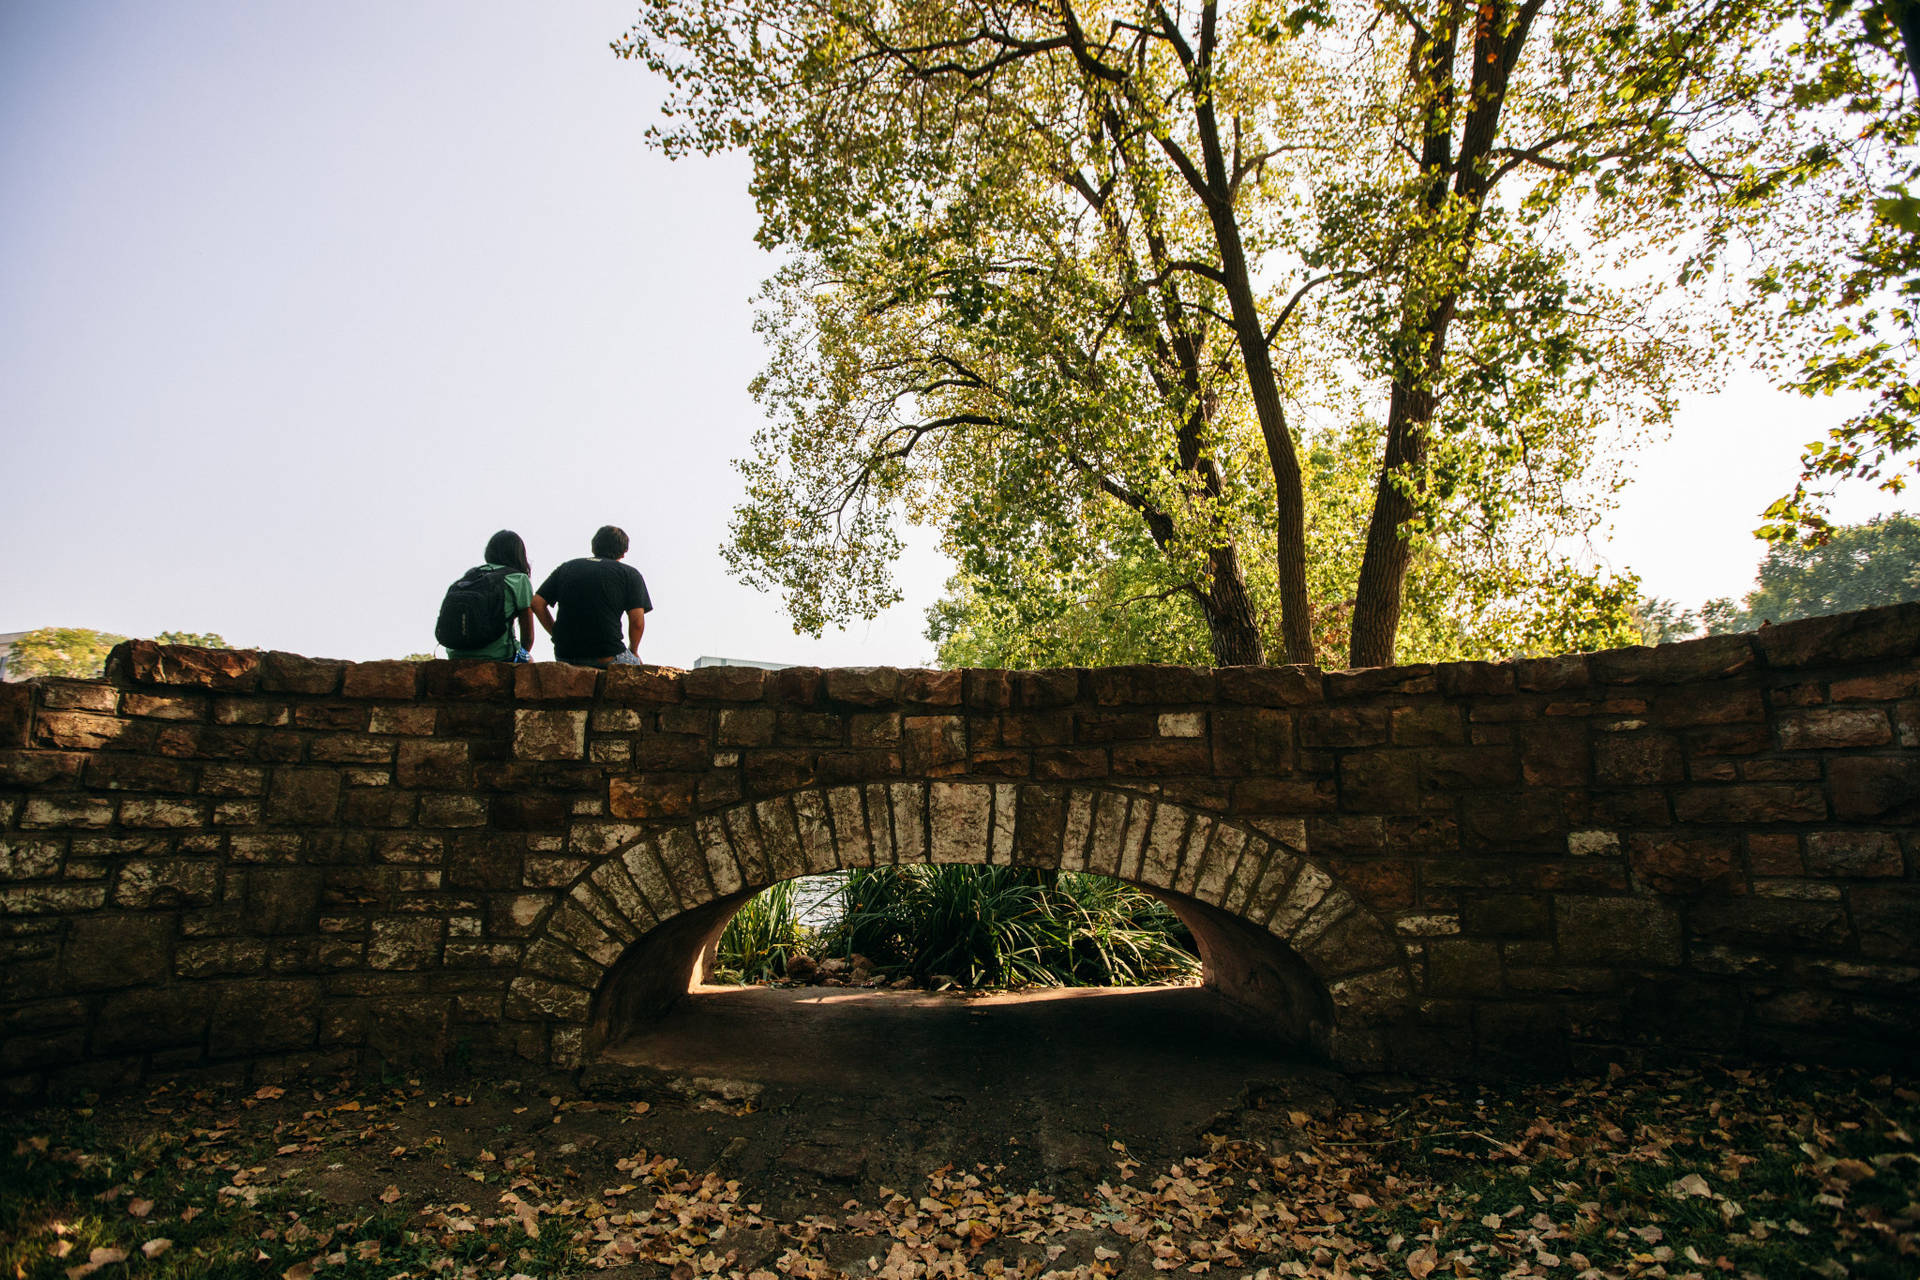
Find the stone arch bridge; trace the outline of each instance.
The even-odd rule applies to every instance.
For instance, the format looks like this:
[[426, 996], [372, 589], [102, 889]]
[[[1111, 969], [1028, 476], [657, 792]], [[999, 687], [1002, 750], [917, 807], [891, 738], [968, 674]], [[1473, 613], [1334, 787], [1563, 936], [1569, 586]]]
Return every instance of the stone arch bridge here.
[[1675, 1048], [1857, 1059], [1905, 1057], [1920, 1042], [1920, 606], [1901, 606], [1673, 645], [1533, 660], [1325, 672], [1307, 668], [902, 671], [516, 667], [483, 662], [359, 663], [132, 643], [115, 650], [107, 679], [0, 685], [0, 1083], [16, 1096], [194, 1070], [261, 1077], [384, 1058], [437, 1061], [463, 1042], [567, 1067], [686, 991], [698, 955], [751, 891], [811, 871], [892, 863], [953, 862], [1092, 869], [1150, 888], [1194, 926], [1210, 983], [1298, 1042], [1346, 1067], [1448, 1072], [1541, 1069]]

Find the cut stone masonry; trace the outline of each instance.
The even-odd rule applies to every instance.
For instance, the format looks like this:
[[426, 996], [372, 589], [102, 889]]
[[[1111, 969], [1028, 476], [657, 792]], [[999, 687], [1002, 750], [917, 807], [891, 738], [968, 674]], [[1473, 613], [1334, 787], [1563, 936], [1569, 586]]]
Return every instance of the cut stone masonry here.
[[190, 1071], [259, 1079], [380, 1059], [437, 1063], [462, 1043], [569, 1067], [685, 989], [701, 950], [749, 893], [792, 876], [841, 867], [935, 862], [1089, 869], [1147, 886], [1194, 924], [1211, 982], [1340, 1065], [1428, 1072], [1550, 1070], [1677, 1049], [1845, 1060], [1910, 1060], [1920, 1041], [1920, 610], [1914, 604], [1651, 648], [1521, 661], [1371, 669], [1138, 667], [1030, 672], [522, 666], [466, 661], [353, 663], [132, 642], [114, 651], [107, 680], [0, 684], [0, 1087], [18, 1097]]

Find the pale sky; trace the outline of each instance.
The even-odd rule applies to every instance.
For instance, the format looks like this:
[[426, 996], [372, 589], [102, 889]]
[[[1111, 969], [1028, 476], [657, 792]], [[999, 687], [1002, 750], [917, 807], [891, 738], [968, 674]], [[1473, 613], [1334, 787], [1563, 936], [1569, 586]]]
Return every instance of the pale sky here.
[[[655, 602], [642, 657], [681, 666], [703, 654], [828, 665], [928, 663], [923, 610], [939, 594], [947, 567], [922, 536], [901, 569], [908, 600], [878, 621], [816, 640], [795, 636], [776, 603], [730, 580], [717, 552], [740, 489], [731, 463], [762, 418], [745, 388], [765, 357], [751, 329], [753, 296], [770, 263], [751, 243], [756, 220], [739, 159], [666, 161], [643, 142], [661, 87], [606, 46], [630, 24], [634, 0], [367, 2], [0, 0], [0, 462], [8, 481], [0, 528], [7, 591], [0, 632], [69, 624], [144, 636], [166, 629], [221, 632], [232, 643], [363, 660], [428, 649], [440, 594], [501, 526], [521, 532], [539, 574], [577, 554], [600, 523], [624, 525]], [[1690, 401], [1669, 444], [1644, 454], [1606, 558], [1641, 572], [1649, 591], [1687, 603], [1746, 591], [1763, 549], [1748, 536], [1765, 502], [1789, 485], [1799, 447], [1835, 415], [1746, 378], [1729, 395]], [[1838, 508], [1850, 520], [1891, 506], [1867, 493]]]

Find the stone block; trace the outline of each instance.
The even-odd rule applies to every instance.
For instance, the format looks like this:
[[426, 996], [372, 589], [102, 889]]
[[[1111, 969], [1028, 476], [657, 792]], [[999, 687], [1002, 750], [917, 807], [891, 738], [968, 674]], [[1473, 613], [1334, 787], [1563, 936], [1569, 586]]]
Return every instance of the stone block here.
[[1739, 784], [1722, 786], [1692, 786], [1673, 792], [1673, 812], [1678, 821], [1690, 823], [1717, 823], [1733, 825], [1780, 822], [1819, 822], [1827, 819], [1826, 799], [1817, 787], [1782, 784]]
[[1515, 664], [1515, 683], [1520, 690], [1530, 692], [1559, 692], [1586, 688], [1592, 681], [1588, 655], [1575, 654], [1523, 660]]
[[377, 706], [371, 709], [368, 728], [371, 733], [412, 737], [430, 736], [435, 732], [436, 712], [433, 707], [413, 706]]
[[1087, 689], [1095, 702], [1104, 706], [1148, 703], [1181, 704], [1211, 702], [1214, 696], [1214, 677], [1212, 672], [1191, 667], [1164, 665], [1136, 665], [1098, 668], [1087, 672]]
[[1853, 922], [1858, 935], [1861, 954], [1874, 958], [1920, 962], [1920, 884], [1907, 884], [1854, 887], [1849, 894]]
[[1150, 777], [1211, 774], [1212, 770], [1210, 746], [1203, 740], [1176, 740], [1118, 743], [1110, 750], [1114, 774]]
[[444, 932], [444, 921], [430, 917], [405, 916], [376, 919], [372, 922], [366, 955], [367, 967], [376, 970], [415, 970], [431, 967], [438, 959]]
[[211, 905], [219, 900], [221, 879], [220, 865], [212, 860], [165, 859], [131, 859], [120, 867], [114, 879], [113, 898], [115, 905], [135, 909], [198, 907]]
[[1911, 659], [1920, 649], [1920, 603], [1908, 603], [1844, 614], [1804, 619], [1761, 629], [1754, 638], [1769, 667], [1780, 669]]
[[713, 666], [687, 671], [682, 679], [685, 697], [689, 700], [710, 701], [745, 702], [757, 700], [764, 695], [767, 674], [763, 669], [732, 666]]
[[341, 808], [342, 821], [351, 826], [363, 828], [390, 828], [408, 825], [413, 821], [415, 812], [415, 794], [409, 791], [399, 791], [389, 788], [362, 788], [347, 790]]
[[229, 692], [253, 692], [259, 683], [260, 654], [250, 650], [214, 650], [178, 645], [164, 645], [148, 640], [132, 640], [116, 646], [108, 658], [107, 672], [136, 684], [190, 686]]
[[37, 718], [34, 728], [34, 743], [41, 747], [56, 750], [95, 751], [116, 745], [136, 745], [130, 742], [122, 744], [122, 738], [130, 739], [147, 726], [115, 717], [76, 712], [43, 712]]
[[1450, 696], [1503, 696], [1512, 694], [1516, 688], [1515, 666], [1509, 662], [1464, 661], [1440, 664], [1432, 668], [1441, 691]]
[[0, 788], [28, 789], [69, 786], [78, 779], [84, 763], [94, 758], [81, 753], [68, 753], [34, 750], [0, 750]]
[[1555, 940], [1561, 960], [1573, 964], [1620, 965], [1649, 968], [1664, 968], [1678, 965], [1681, 958], [1681, 925], [1679, 915], [1671, 906], [1650, 899], [1629, 897], [1585, 897], [1563, 893], [1555, 899]]
[[1432, 701], [1390, 708], [1390, 728], [1391, 740], [1395, 746], [1446, 746], [1466, 743], [1466, 727], [1462, 710], [1455, 704]]
[[1413, 862], [1404, 858], [1352, 857], [1334, 856], [1316, 848], [1323, 866], [1342, 887], [1364, 906], [1374, 911], [1391, 912], [1411, 907], [1414, 901], [1415, 884]]
[[259, 688], [263, 691], [325, 696], [332, 695], [339, 689], [343, 671], [349, 666], [345, 662], [310, 658], [290, 653], [271, 651], [261, 656]]
[[1417, 753], [1426, 785], [1431, 788], [1450, 791], [1464, 791], [1491, 788], [1512, 788], [1520, 777], [1513, 750], [1506, 746], [1463, 746], [1425, 749]]
[[[741, 776], [748, 790], [762, 795], [786, 792], [811, 784], [816, 775], [813, 756], [805, 750], [751, 750], [741, 753]], [[964, 772], [964, 763], [944, 766], [946, 773]]]
[[1410, 751], [1360, 751], [1343, 756], [1339, 769], [1339, 807], [1350, 812], [1375, 813], [1412, 813], [1420, 808], [1422, 797], [1417, 770], [1418, 753]]
[[982, 864], [988, 860], [988, 840], [992, 819], [992, 789], [981, 784], [934, 783], [929, 788], [928, 832], [930, 841], [927, 861], [934, 863], [961, 863]]
[[1678, 837], [1664, 833], [1636, 833], [1629, 838], [1629, 862], [1639, 882], [1659, 892], [1689, 896], [1711, 891], [1725, 892], [1735, 886], [1739, 865], [1737, 836]]
[[0, 880], [16, 881], [57, 877], [61, 869], [63, 849], [62, 842], [58, 840], [0, 836]]
[[776, 712], [775, 739], [778, 744], [788, 746], [836, 746], [842, 744], [845, 721], [836, 713], [783, 708]]
[[596, 696], [602, 674], [599, 669], [558, 662], [519, 663], [513, 667], [514, 696], [520, 701], [549, 701], [590, 700]]
[[428, 697], [439, 699], [499, 700], [510, 696], [513, 686], [513, 666], [507, 663], [482, 659], [443, 659], [420, 663], [422, 688]]
[[130, 692], [122, 699], [120, 713], [129, 716], [177, 722], [192, 722], [207, 719], [208, 703], [201, 696], [158, 695]]
[[918, 670], [902, 672], [900, 699], [903, 704], [926, 707], [957, 707], [963, 704], [964, 684], [963, 673], [957, 670]]
[[1242, 814], [1301, 814], [1330, 813], [1338, 804], [1338, 791], [1332, 779], [1304, 779], [1254, 778], [1235, 784], [1233, 791], [1233, 811]]
[[1893, 833], [1884, 831], [1833, 831], [1809, 833], [1806, 839], [1805, 868], [1809, 875], [1837, 878], [1899, 878], [1905, 874], [1904, 858], [1897, 838]]
[[1679, 782], [1685, 777], [1685, 763], [1679, 742], [1671, 736], [1654, 733], [1618, 733], [1599, 735], [1593, 745], [1594, 781], [1604, 786], [1646, 785]]
[[33, 691], [31, 686], [15, 682], [0, 682], [0, 748], [20, 748], [28, 744], [28, 731], [31, 719]]
[[1801, 857], [1799, 837], [1791, 834], [1756, 833], [1746, 836], [1748, 869], [1753, 876], [1775, 876], [1796, 877], [1804, 874], [1805, 868]]
[[1757, 896], [1706, 900], [1697, 905], [1690, 914], [1690, 927], [1696, 936], [1716, 942], [1750, 945], [1763, 950], [1801, 949], [1806, 950], [1832, 950], [1844, 947], [1851, 937], [1844, 909], [1836, 902], [1814, 902]]
[[1293, 758], [1292, 719], [1288, 712], [1265, 708], [1226, 706], [1212, 712], [1214, 763], [1216, 773], [1225, 775], [1270, 774], [1287, 771]]
[[766, 698], [772, 704], [800, 707], [813, 707], [819, 703], [824, 685], [821, 669], [813, 667], [791, 667], [768, 673]]
[[1326, 696], [1321, 672], [1316, 667], [1295, 665], [1275, 667], [1244, 666], [1220, 668], [1214, 672], [1216, 695], [1221, 703], [1268, 707], [1286, 707], [1321, 702]]
[[150, 791], [188, 793], [194, 792], [195, 775], [192, 767], [170, 758], [115, 753], [90, 755], [86, 763], [86, 778], [90, 788], [114, 791]]
[[419, 798], [418, 823], [429, 828], [468, 827], [484, 826], [487, 821], [487, 802], [479, 797], [462, 793], [432, 793]]
[[1512, 893], [1462, 898], [1459, 927], [1464, 934], [1477, 937], [1504, 938], [1535, 938], [1551, 936], [1552, 923], [1548, 900], [1543, 895]]
[[1892, 742], [1893, 734], [1886, 712], [1879, 707], [1820, 707], [1781, 713], [1776, 724], [1781, 749], [1797, 750], [1879, 746]]
[[775, 711], [768, 707], [732, 708], [721, 711], [718, 718], [717, 743], [723, 746], [763, 746], [772, 744], [775, 727]]
[[1565, 821], [1556, 796], [1537, 792], [1523, 792], [1507, 795], [1466, 795], [1461, 804], [1462, 832], [1468, 841], [1485, 849], [1507, 852], [1559, 852], [1565, 838]]
[[115, 801], [100, 797], [60, 796], [56, 797], [32, 797], [26, 801], [19, 820], [20, 827], [30, 829], [80, 828], [93, 830], [111, 824], [116, 806]]
[[975, 711], [991, 712], [1008, 709], [1012, 706], [1013, 689], [1010, 673], [1000, 669], [968, 669], [963, 672], [964, 705]]
[[546, 712], [542, 710], [517, 710], [513, 716], [513, 753], [518, 760], [579, 760], [588, 753], [588, 714], [584, 712]]
[[234, 984], [221, 989], [215, 999], [208, 1041], [209, 1052], [216, 1057], [254, 1057], [266, 1053], [307, 1048], [317, 1042], [319, 994], [314, 982], [275, 981]]
[[1497, 996], [1505, 991], [1499, 945], [1492, 941], [1467, 938], [1434, 938], [1427, 942], [1425, 948], [1427, 958], [1425, 992], [1430, 995], [1444, 997], [1474, 997]]
[[69, 990], [80, 990], [121, 988], [164, 979], [169, 972], [175, 924], [171, 917], [140, 915], [100, 915], [79, 917], [71, 922], [64, 946], [64, 970]]
[[1032, 776], [1039, 780], [1070, 780], [1099, 778], [1109, 776], [1110, 764], [1106, 751], [1094, 748], [1042, 749], [1032, 754]]
[[310, 741], [308, 748], [308, 760], [317, 763], [389, 764], [394, 758], [395, 746], [391, 739], [355, 733], [321, 734]]
[[248, 922], [260, 932], [277, 935], [310, 934], [315, 930], [319, 911], [321, 871], [311, 867], [257, 868], [246, 871]]
[[825, 677], [826, 695], [828, 701], [866, 707], [893, 705], [898, 701], [902, 675], [898, 669], [889, 667], [836, 668], [827, 672]]
[[1842, 756], [1828, 761], [1828, 786], [1833, 802], [1834, 817], [1843, 821], [1913, 823], [1920, 820], [1920, 757], [1911, 754], [1896, 756]]
[[1832, 682], [1829, 693], [1834, 704], [1858, 701], [1892, 701], [1920, 694], [1920, 671], [1910, 669], [1900, 671], [1838, 679]]
[[146, 1052], [178, 1046], [199, 1045], [206, 1031], [210, 1013], [210, 993], [196, 984], [136, 990], [109, 996], [102, 1005], [91, 1040], [91, 1051], [102, 1056]]
[[1299, 739], [1302, 746], [1310, 748], [1347, 748], [1385, 745], [1389, 739], [1389, 719], [1385, 709], [1378, 707], [1322, 707], [1301, 713], [1298, 717]]
[[608, 810], [614, 817], [631, 820], [651, 820], [683, 816], [694, 811], [697, 778], [690, 775], [638, 775], [630, 777], [615, 777], [609, 780]]
[[1050, 670], [1015, 672], [1011, 674], [1015, 706], [1023, 710], [1038, 710], [1068, 707], [1079, 700], [1082, 671], [1075, 669], [1055, 669]]
[[921, 716], [905, 716], [902, 725], [902, 746], [906, 771], [912, 775], [932, 777], [965, 772], [967, 752], [964, 719], [956, 715]]
[[1386, 694], [1419, 695], [1436, 692], [1439, 686], [1434, 667], [1430, 664], [1412, 664], [1401, 666], [1350, 669], [1327, 672], [1324, 677], [1325, 694], [1329, 700], [1344, 700], [1375, 697]]
[[331, 769], [281, 767], [274, 770], [268, 792], [267, 821], [277, 825], [322, 825], [332, 823], [338, 813], [341, 781], [339, 773]]
[[851, 716], [849, 723], [849, 741], [854, 748], [881, 748], [895, 746], [901, 742], [902, 722], [899, 713], [888, 712], [884, 713], [864, 713]]
[[468, 744], [464, 742], [419, 740], [401, 742], [397, 751], [396, 777], [401, 786], [415, 788], [460, 789], [471, 784]]
[[416, 697], [423, 663], [400, 660], [383, 660], [350, 664], [342, 672], [342, 693], [348, 698], [407, 700]]
[[224, 697], [215, 700], [212, 707], [212, 718], [216, 724], [231, 726], [254, 726], [277, 727], [291, 724], [292, 713], [287, 703], [252, 698]]
[[1609, 684], [1678, 684], [1734, 676], [1753, 668], [1755, 661], [1752, 645], [1744, 634], [1706, 637], [1653, 647], [1637, 646], [1593, 654], [1590, 659], [1595, 680]]

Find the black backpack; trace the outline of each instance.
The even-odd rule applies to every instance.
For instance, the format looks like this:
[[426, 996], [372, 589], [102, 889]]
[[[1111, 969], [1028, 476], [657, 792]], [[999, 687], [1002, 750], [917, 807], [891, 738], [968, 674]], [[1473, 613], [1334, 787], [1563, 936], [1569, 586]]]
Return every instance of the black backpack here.
[[509, 599], [506, 579], [513, 570], [491, 568], [483, 565], [471, 569], [448, 588], [442, 603], [434, 633], [437, 642], [449, 649], [469, 650], [483, 648], [497, 640], [510, 628]]

